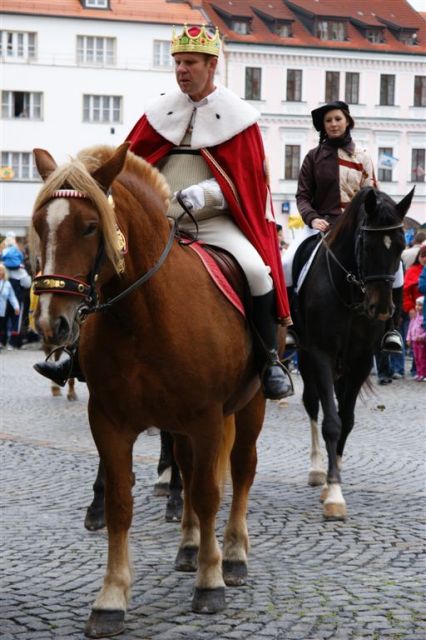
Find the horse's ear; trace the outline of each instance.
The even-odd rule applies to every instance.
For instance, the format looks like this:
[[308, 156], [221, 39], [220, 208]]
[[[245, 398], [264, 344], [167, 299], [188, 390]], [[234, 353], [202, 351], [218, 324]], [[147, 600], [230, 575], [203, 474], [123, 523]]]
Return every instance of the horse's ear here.
[[40, 148], [34, 148], [33, 152], [37, 169], [44, 182], [48, 178], [53, 171], [58, 167], [55, 161], [48, 151]]
[[410, 208], [412, 199], [415, 191], [415, 185], [410, 192], [396, 205], [396, 209], [397, 209], [402, 219]]
[[110, 159], [109, 159], [91, 175], [98, 183], [103, 190], [107, 192], [113, 181], [122, 170], [125, 162], [127, 152], [131, 143], [127, 141], [118, 147]]
[[364, 200], [364, 207], [367, 214], [367, 215], [371, 215], [372, 214], [376, 211], [377, 205], [377, 200], [376, 191], [372, 188], [370, 188], [367, 193]]

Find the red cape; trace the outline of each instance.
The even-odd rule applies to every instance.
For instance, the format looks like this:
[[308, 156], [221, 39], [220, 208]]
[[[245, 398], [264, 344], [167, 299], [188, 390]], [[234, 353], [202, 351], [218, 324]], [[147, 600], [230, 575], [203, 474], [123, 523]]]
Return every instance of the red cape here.
[[[221, 188], [235, 222], [256, 249], [265, 263], [270, 267], [276, 294], [277, 316], [281, 322], [290, 316], [289, 306], [278, 242], [275, 222], [266, 219], [265, 214], [266, 205], [268, 200], [272, 211], [272, 202], [265, 175], [265, 157], [263, 145], [258, 125], [254, 124], [224, 143], [212, 147], [199, 149]], [[144, 114], [136, 124], [126, 139], [131, 142], [130, 150], [150, 163], [154, 165], [172, 149], [175, 145], [164, 138], [152, 127]]]

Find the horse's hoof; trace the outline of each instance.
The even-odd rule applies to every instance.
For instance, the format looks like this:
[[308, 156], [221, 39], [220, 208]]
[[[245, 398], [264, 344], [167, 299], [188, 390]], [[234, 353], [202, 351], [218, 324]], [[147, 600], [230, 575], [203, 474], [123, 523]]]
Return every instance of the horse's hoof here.
[[157, 497], [168, 497], [170, 493], [169, 484], [169, 483], [164, 482], [159, 482], [155, 484], [154, 485], [153, 495]]
[[72, 392], [74, 393], [68, 393], [67, 396], [68, 401], [72, 402], [73, 401], [77, 401], [78, 397], [77, 397], [76, 393]]
[[321, 486], [325, 484], [326, 480], [326, 475], [325, 471], [311, 471], [309, 472], [308, 481], [308, 485], [311, 486]]
[[60, 387], [55, 386], [54, 388], [53, 385], [51, 389], [52, 395], [52, 396], [57, 397], [62, 395], [62, 393]]
[[225, 587], [220, 587], [211, 589], [205, 588], [201, 588], [195, 587], [192, 603], [192, 611], [196, 613], [211, 614], [220, 612], [226, 608], [225, 593]]
[[198, 565], [198, 547], [192, 546], [190, 547], [185, 547], [179, 548], [174, 564], [175, 570], [185, 572], [196, 572]]
[[90, 531], [96, 531], [101, 529], [106, 526], [104, 510], [96, 510], [89, 507], [87, 510], [85, 519], [84, 524], [85, 528]]
[[165, 517], [167, 522], [180, 522], [182, 517], [183, 506], [183, 502], [180, 491], [178, 493], [174, 492], [170, 496], [167, 502]]
[[86, 624], [84, 633], [86, 637], [93, 638], [111, 637], [121, 634], [125, 629], [124, 621], [125, 613], [123, 610], [101, 610], [92, 609], [90, 616]]
[[226, 585], [229, 586], [241, 586], [246, 584], [247, 577], [248, 573], [247, 566], [246, 562], [242, 561], [232, 561], [224, 560], [222, 563], [223, 578]]
[[324, 518], [328, 521], [342, 521], [346, 520], [347, 514], [346, 504], [342, 503], [325, 502], [323, 506], [323, 512]]

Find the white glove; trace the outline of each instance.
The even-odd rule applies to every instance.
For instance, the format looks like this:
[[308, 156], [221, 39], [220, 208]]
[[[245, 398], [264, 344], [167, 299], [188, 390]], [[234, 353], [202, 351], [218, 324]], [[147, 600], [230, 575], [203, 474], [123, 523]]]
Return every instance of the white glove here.
[[188, 209], [195, 211], [202, 209], [205, 205], [205, 197], [203, 188], [196, 184], [190, 186], [186, 188], [181, 191], [181, 198]]

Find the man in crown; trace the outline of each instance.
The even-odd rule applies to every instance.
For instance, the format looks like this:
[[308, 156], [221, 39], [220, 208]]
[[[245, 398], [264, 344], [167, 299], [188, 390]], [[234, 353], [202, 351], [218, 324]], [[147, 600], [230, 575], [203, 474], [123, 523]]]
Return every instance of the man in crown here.
[[[171, 51], [174, 61], [176, 78], [179, 89], [169, 94], [163, 94], [151, 104], [128, 136], [132, 151], [157, 167], [165, 177], [173, 193], [180, 191], [182, 199], [199, 224], [198, 238], [204, 242], [224, 248], [236, 257], [247, 277], [253, 299], [253, 318], [255, 327], [267, 349], [268, 357], [261, 376], [265, 396], [273, 399], [285, 397], [291, 393], [291, 386], [279, 362], [277, 350], [277, 331], [276, 320], [284, 324], [290, 324], [290, 316], [266, 171], [266, 160], [258, 124], [259, 112], [223, 86], [216, 86], [214, 79], [220, 48], [219, 32], [202, 26], [185, 26], [180, 35], [173, 32]], [[182, 211], [174, 195], [168, 214], [176, 218]], [[186, 215], [179, 224], [182, 230], [194, 231], [193, 222]]]
[[[224, 87], [215, 85], [214, 80], [220, 48], [219, 32], [202, 26], [185, 26], [180, 36], [173, 32], [171, 52], [174, 59], [176, 79], [179, 89], [169, 94], [163, 94], [151, 104], [128, 136], [132, 151], [157, 167], [165, 177], [173, 193], [181, 192], [181, 197], [198, 224], [198, 238], [204, 242], [224, 248], [236, 257], [246, 275], [253, 298], [253, 322], [265, 348], [265, 360], [261, 367], [262, 387], [267, 398], [279, 399], [292, 394], [292, 386], [280, 364], [277, 349], [277, 320], [285, 325], [291, 323], [288, 302], [267, 179], [265, 154], [257, 121], [259, 112]], [[57, 370], [58, 365], [45, 363], [36, 370], [50, 378], [55, 367], [55, 381], [61, 383]], [[175, 218], [183, 212], [174, 195], [167, 215]], [[193, 221], [187, 216], [178, 224], [181, 231], [194, 231]]]

